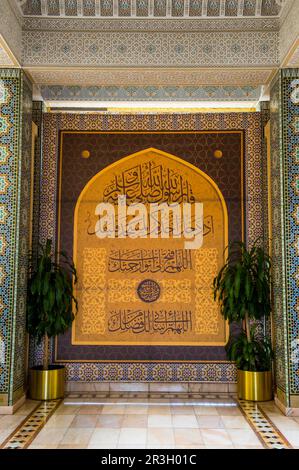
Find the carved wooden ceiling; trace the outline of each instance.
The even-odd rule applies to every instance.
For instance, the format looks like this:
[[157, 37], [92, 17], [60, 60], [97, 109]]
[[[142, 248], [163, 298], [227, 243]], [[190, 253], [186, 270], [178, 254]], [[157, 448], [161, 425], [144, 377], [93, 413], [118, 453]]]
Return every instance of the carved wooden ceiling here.
[[278, 17], [289, 0], [15, 0], [24, 16], [63, 17], [77, 17], [122, 18], [196, 18], [253, 17], [257, 18], [262, 17]]

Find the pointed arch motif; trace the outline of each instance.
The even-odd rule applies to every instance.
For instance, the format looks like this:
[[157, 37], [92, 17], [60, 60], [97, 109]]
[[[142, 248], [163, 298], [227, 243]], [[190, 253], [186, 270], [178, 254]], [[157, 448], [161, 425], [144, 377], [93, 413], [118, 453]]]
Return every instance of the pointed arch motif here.
[[[228, 326], [221, 316], [219, 310], [212, 297], [212, 280], [224, 261], [224, 250], [228, 242], [228, 215], [225, 200], [217, 184], [204, 172], [178, 157], [154, 148], [149, 148], [123, 158], [101, 170], [86, 184], [76, 203], [74, 218], [74, 259], [80, 279], [75, 291], [79, 301], [79, 311], [72, 330], [72, 344], [121, 345], [225, 345], [228, 339]], [[128, 205], [142, 202], [148, 207], [150, 203], [165, 202], [169, 204], [179, 202], [182, 211], [185, 203], [202, 202], [204, 215], [203, 246], [195, 250], [185, 250], [183, 238], [153, 238], [149, 236], [140, 238], [121, 237], [98, 239], [95, 228], [98, 220], [96, 208], [100, 202], [116, 204], [118, 197], [126, 195]], [[116, 208], [116, 227], [119, 222]]]

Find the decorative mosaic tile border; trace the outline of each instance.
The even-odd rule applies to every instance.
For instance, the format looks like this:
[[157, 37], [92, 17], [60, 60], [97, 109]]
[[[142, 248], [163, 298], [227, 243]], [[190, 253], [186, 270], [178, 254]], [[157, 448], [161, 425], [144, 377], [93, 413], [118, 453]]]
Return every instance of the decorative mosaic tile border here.
[[299, 293], [298, 289], [299, 285], [299, 105], [298, 101], [299, 69], [287, 69], [282, 71], [282, 104], [283, 108], [282, 123], [282, 150], [281, 159], [284, 163], [284, 195], [285, 211], [284, 215], [285, 231], [285, 239], [286, 281], [286, 293], [287, 311], [286, 320], [288, 332], [288, 355], [289, 379], [289, 394], [299, 395], [299, 324], [298, 320], [299, 304]]
[[277, 74], [271, 88], [271, 155], [272, 205], [273, 223], [272, 227], [274, 304], [273, 318], [275, 338], [276, 371], [276, 381], [280, 390], [284, 391], [281, 397], [286, 407], [290, 407], [290, 396], [299, 396], [299, 328], [298, 321], [299, 297], [298, 293], [299, 279], [299, 172], [298, 168], [299, 158], [299, 118], [298, 93], [299, 69], [284, 69]]
[[31, 131], [31, 121], [32, 93], [31, 86], [23, 72], [18, 69], [0, 69], [0, 394], [6, 395], [4, 405], [11, 405], [22, 395], [23, 391], [25, 364], [25, 318], [27, 273], [28, 239], [30, 195]]
[[261, 442], [265, 448], [274, 449], [288, 449], [293, 448], [288, 441], [276, 427], [264, 411], [263, 412], [257, 403], [243, 400], [238, 400], [237, 402], [242, 413]]
[[[51, 238], [55, 241], [57, 170], [57, 154], [59, 143], [59, 132], [63, 130], [82, 131], [102, 130], [113, 131], [151, 131], [208, 130], [243, 130], [245, 137], [245, 170], [246, 192], [245, 199], [247, 215], [246, 226], [246, 237], [249, 242], [256, 240], [263, 232], [261, 154], [261, 126], [260, 113], [187, 114], [161, 114], [157, 115], [137, 114], [132, 115], [110, 114], [101, 115], [97, 114], [63, 114], [46, 113], [44, 117], [43, 136], [43, 172], [41, 190], [41, 204], [40, 241]], [[227, 362], [185, 363], [156, 363], [152, 362], [128, 363], [87, 363], [82, 362], [65, 362], [67, 380], [92, 382], [93, 381], [143, 381], [172, 382], [181, 381], [231, 383], [236, 382], [236, 369], [234, 364]], [[42, 347], [37, 347], [31, 354], [35, 362], [40, 362], [42, 354]]]
[[43, 402], [38, 404], [37, 406], [8, 437], [0, 446], [0, 449], [26, 449], [36, 437], [41, 430], [42, 429], [61, 403], [63, 400], [52, 400], [54, 401]]
[[68, 362], [64, 364], [66, 368], [66, 380], [71, 381], [100, 382], [111, 382], [115, 381], [128, 382], [181, 382], [236, 383], [236, 367], [234, 363], [230, 362], [198, 362], [194, 363], [186, 362], [181, 363], [165, 362], [124, 362], [114, 362], [109, 363], [85, 362]]
[[278, 73], [271, 85], [270, 113], [271, 119], [271, 192], [272, 218], [272, 270], [273, 292], [273, 312], [272, 314], [275, 346], [275, 378], [277, 386], [288, 395], [288, 365], [287, 346], [288, 340], [287, 336], [286, 319], [287, 314], [286, 307], [286, 292], [285, 254], [285, 243], [283, 214], [284, 210], [283, 179], [281, 150], [282, 142], [281, 132], [282, 118], [281, 93], [281, 80], [280, 73]]
[[122, 101], [177, 101], [209, 101], [213, 100], [226, 101], [230, 101], [234, 100], [239, 101], [258, 101], [261, 93], [261, 86], [183, 86], [83, 86], [61, 86], [53, 85], [51, 86], [41, 86], [41, 93], [44, 100], [63, 101], [105, 101], [109, 102]]

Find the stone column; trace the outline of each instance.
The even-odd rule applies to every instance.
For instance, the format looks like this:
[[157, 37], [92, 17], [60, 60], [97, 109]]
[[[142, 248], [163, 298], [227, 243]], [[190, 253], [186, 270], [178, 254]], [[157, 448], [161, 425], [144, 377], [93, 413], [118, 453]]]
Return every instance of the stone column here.
[[299, 413], [299, 248], [299, 69], [283, 69], [278, 72], [271, 85], [270, 115], [271, 131], [271, 184], [273, 280], [273, 322], [275, 353], [276, 401], [286, 414]]
[[28, 245], [30, 221], [30, 195], [32, 128], [32, 92], [31, 85], [21, 69], [0, 69], [0, 412], [11, 412], [23, 400], [26, 383], [26, 333], [25, 329], [26, 315], [26, 296], [28, 253]]

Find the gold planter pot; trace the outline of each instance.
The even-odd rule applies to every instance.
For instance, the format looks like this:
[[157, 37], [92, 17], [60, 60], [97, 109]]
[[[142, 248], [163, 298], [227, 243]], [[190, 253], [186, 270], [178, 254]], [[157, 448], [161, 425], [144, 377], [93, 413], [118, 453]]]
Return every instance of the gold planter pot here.
[[273, 398], [272, 381], [272, 371], [259, 372], [255, 372], [238, 370], [238, 397], [245, 400], [252, 401], [268, 401]]
[[31, 399], [38, 400], [52, 400], [60, 398], [63, 398], [64, 394], [65, 378], [65, 367], [58, 365], [51, 365], [48, 370], [43, 370], [42, 366], [37, 366], [30, 369], [29, 374], [29, 394]]

